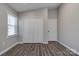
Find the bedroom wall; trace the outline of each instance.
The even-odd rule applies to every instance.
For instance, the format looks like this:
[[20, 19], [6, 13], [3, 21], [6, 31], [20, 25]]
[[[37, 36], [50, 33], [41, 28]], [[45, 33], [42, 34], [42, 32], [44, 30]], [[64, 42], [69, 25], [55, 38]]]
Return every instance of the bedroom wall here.
[[[23, 42], [23, 36], [24, 32], [23, 34], [24, 29], [25, 25], [24, 27], [24, 21], [27, 20], [37, 19], [39, 21], [40, 20], [44, 21], [45, 17], [45, 14], [44, 14], [46, 11], [46, 9], [36, 9], [38, 10], [33, 10], [25, 12], [19, 14], [19, 36], [20, 40], [18, 41]], [[43, 34], [45, 34], [45, 36], [44, 35], [41, 37], [39, 38], [43, 41], [45, 41], [47, 40], [44, 38], [46, 37], [46, 36], [45, 32], [42, 32], [40, 28], [40, 33]], [[44, 28], [41, 29], [44, 30]], [[42, 27], [44, 24], [43, 22], [43, 24]], [[27, 24], [26, 23], [26, 25], [27, 25]], [[30, 23], [30, 25], [31, 25], [31, 24]], [[40, 23], [40, 25], [41, 25], [41, 24]], [[26, 31], [27, 31], [27, 30], [26, 29]], [[36, 29], [36, 31], [37, 31], [37, 30]], [[30, 35], [29, 36], [30, 38]], [[34, 39], [34, 38], [33, 37], [33, 39]], [[44, 40], [42, 39], [44, 39], [45, 39]], [[32, 39], [32, 41], [33, 41], [33, 40]]]
[[65, 4], [62, 4], [58, 9], [58, 41], [59, 41], [66, 45], [70, 47], [76, 51], [79, 52], [79, 4], [74, 4], [76, 3], [72, 4], [74, 3], [67, 4], [69, 3]]
[[17, 13], [15, 11], [5, 4], [0, 3], [0, 52], [1, 52], [8, 48], [12, 45], [16, 43], [17, 41], [17, 36], [12, 37], [8, 37], [8, 33], [7, 35], [8, 31], [8, 27], [6, 26], [8, 26], [7, 21], [8, 17], [7, 19], [7, 12], [9, 12], [15, 15], [16, 17], [17, 15]]

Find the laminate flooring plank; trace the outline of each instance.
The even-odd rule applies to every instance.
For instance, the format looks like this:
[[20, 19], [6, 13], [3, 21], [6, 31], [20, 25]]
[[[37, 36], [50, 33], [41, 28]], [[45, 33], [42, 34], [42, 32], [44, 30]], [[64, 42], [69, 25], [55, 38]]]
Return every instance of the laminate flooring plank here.
[[1, 55], [2, 56], [78, 56], [78, 55], [74, 53], [70, 50], [65, 47], [59, 43], [55, 41], [51, 41], [53, 42], [48, 42], [48, 44], [36, 43], [29, 43], [19, 44], [12, 48], [8, 51]]

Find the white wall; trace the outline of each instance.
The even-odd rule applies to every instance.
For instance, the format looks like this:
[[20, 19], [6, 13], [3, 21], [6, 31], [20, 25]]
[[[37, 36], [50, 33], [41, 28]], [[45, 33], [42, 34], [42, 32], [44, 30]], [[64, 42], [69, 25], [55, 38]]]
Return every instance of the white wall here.
[[49, 38], [48, 36], [48, 41], [57, 41], [57, 9], [49, 9], [48, 12], [48, 30], [49, 30], [48, 34]]
[[46, 8], [44, 8], [42, 12], [43, 14], [42, 19], [43, 17], [43, 43], [47, 44], [48, 42], [48, 9]]
[[[43, 20], [43, 9], [39, 9], [39, 10], [32, 10], [32, 11], [24, 12], [24, 13], [21, 13], [19, 14], [19, 36], [20, 36], [20, 41], [23, 41], [23, 35], [24, 34], [23, 31], [24, 31], [24, 27], [26, 27], [24, 26], [24, 20], [32, 20], [32, 19], [37, 19], [39, 21], [39, 20]], [[40, 33], [44, 34], [41, 30]], [[29, 38], [31, 35], [29, 35]], [[43, 36], [42, 36], [42, 39], [43, 39]], [[41, 37], [40, 37], [41, 40]], [[26, 22], [27, 23], [27, 22]], [[27, 25], [27, 24], [26, 25]], [[34, 39], [34, 38], [33, 39]]]
[[[20, 36], [19, 34], [20, 38], [20, 41], [24, 40], [23, 39], [23, 35], [24, 33], [23, 32], [24, 28], [22, 27], [26, 27], [24, 25], [24, 20], [32, 19], [36, 19], [43, 20], [43, 32], [41, 31], [39, 32], [42, 32], [43, 36], [43, 42], [46, 43], [49, 41], [53, 41], [57, 41], [57, 10], [56, 9], [54, 10], [50, 9], [52, 10], [48, 10], [47, 8], [42, 8], [44, 9], [39, 9], [26, 12], [20, 13], [19, 16], [19, 32]], [[51, 40], [49, 38], [48, 28], [51, 27], [52, 26], [51, 32], [53, 33], [51, 35], [50, 33]], [[49, 26], [48, 23], [51, 23]], [[53, 28], [53, 26], [54, 26], [54, 27]], [[29, 36], [30, 36], [30, 35], [29, 34]], [[41, 37], [40, 38], [41, 40]]]
[[48, 20], [57, 20], [57, 9], [48, 9]]
[[79, 4], [75, 4], [71, 3], [73, 4], [63, 4], [59, 7], [58, 12], [58, 40], [63, 43], [67, 45], [73, 49], [77, 50], [79, 53]]
[[7, 18], [8, 20], [7, 15], [7, 11], [13, 13], [15, 15], [17, 15], [15, 11], [10, 8], [6, 5], [4, 4], [0, 4], [0, 52], [6, 49], [12, 45], [17, 42], [17, 37], [8, 38], [7, 35], [8, 30], [7, 27], [8, 29], [7, 24]]

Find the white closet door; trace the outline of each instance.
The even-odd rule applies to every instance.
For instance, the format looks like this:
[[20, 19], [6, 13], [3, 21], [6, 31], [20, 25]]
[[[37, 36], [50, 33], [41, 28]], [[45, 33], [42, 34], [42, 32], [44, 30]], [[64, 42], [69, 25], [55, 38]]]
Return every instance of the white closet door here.
[[52, 19], [48, 20], [48, 39], [49, 37], [48, 41], [57, 41], [57, 20], [53, 20]]
[[43, 40], [43, 20], [41, 19], [27, 19], [29, 20], [24, 20], [24, 23], [23, 28], [24, 26], [23, 31], [23, 42], [26, 43], [41, 43]]

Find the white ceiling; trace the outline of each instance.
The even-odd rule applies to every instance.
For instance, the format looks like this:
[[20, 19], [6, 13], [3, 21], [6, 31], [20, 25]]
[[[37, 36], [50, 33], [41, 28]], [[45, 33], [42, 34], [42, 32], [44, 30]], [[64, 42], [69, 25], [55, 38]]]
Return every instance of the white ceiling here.
[[35, 9], [42, 8], [48, 8], [51, 9], [49, 8], [53, 9], [57, 8], [60, 4], [58, 3], [8, 3], [8, 5], [18, 12], [22, 12]]

